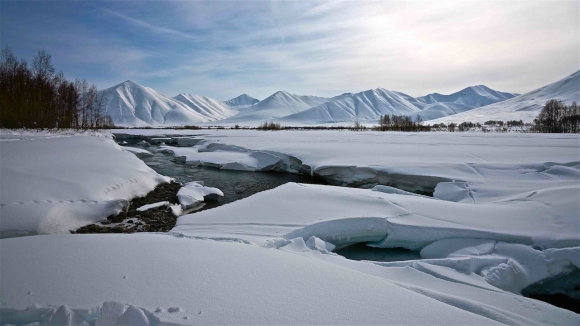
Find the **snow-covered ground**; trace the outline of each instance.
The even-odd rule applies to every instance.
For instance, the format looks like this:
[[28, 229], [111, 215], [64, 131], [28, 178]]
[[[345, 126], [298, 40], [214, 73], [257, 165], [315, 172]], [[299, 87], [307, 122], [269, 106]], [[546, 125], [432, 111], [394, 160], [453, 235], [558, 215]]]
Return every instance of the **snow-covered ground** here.
[[[113, 141], [110, 134], [87, 135], [83, 133], [63, 132], [16, 132], [0, 130], [0, 217], [0, 233], [1, 237], [30, 234], [63, 233], [103, 219], [110, 215], [117, 214], [127, 207], [129, 199], [144, 195], [161, 182], [167, 182], [169, 178], [161, 176], [146, 165], [132, 153], [133, 149], [125, 150]], [[138, 156], [146, 151], [139, 151]]]
[[[313, 172], [322, 172], [334, 168], [340, 168], [345, 175], [340, 177], [346, 182], [349, 175], [353, 177], [366, 171], [383, 171], [392, 174], [423, 175], [462, 180], [466, 178], [481, 179], [480, 175], [472, 169], [471, 165], [518, 164], [555, 162], [566, 163], [580, 160], [579, 136], [571, 134], [536, 134], [528, 133], [506, 134], [462, 133], [420, 133], [367, 131], [363, 132], [341, 131], [276, 131], [240, 130], [199, 130], [195, 131], [173, 130], [113, 130], [122, 134], [164, 135], [174, 135], [191, 134], [204, 141], [190, 149], [179, 149], [184, 156], [187, 150], [192, 157], [202, 159], [206, 154], [209, 162], [212, 156], [222, 155], [220, 163], [234, 162], [253, 153], [261, 153], [270, 154], [281, 159], [296, 158]], [[234, 156], [234, 160], [224, 160], [228, 155]], [[366, 169], [358, 172], [357, 168]]]
[[[580, 282], [580, 158], [579, 135], [349, 132], [333, 131], [294, 131], [274, 132], [221, 130], [190, 132], [203, 140], [191, 148], [162, 148], [191, 164], [204, 164], [222, 168], [313, 173], [335, 184], [360, 184], [372, 190], [290, 183], [214, 209], [180, 217], [175, 228], [167, 234], [101, 235], [53, 235], [0, 239], [0, 323], [47, 322], [76, 325], [85, 322], [98, 325], [175, 323], [184, 324], [442, 324], [579, 325], [579, 315], [521, 295], [561, 293], [577, 299]], [[349, 260], [331, 251], [356, 243], [379, 248], [406, 248], [416, 251], [416, 260], [378, 259], [370, 254], [366, 261]], [[133, 154], [124, 153], [109, 140], [97, 138], [111, 152], [120, 153], [115, 164], [141, 166]], [[94, 137], [49, 137], [30, 140], [41, 144], [24, 152], [46, 154], [48, 141], [65, 144], [66, 139], [89, 139]], [[125, 133], [156, 135], [160, 133], [181, 134], [185, 131], [121, 130]], [[5, 144], [15, 143], [14, 151], [26, 140], [9, 141], [6, 135], [2, 144], [2, 171], [4, 176]], [[434, 197], [419, 196], [393, 187], [409, 190], [431, 190]], [[91, 171], [87, 163], [77, 165], [77, 171]], [[34, 172], [23, 165], [22, 180]], [[2, 181], [2, 204], [6, 192]], [[61, 160], [74, 160], [72, 153]], [[104, 171], [115, 179], [115, 171]]]

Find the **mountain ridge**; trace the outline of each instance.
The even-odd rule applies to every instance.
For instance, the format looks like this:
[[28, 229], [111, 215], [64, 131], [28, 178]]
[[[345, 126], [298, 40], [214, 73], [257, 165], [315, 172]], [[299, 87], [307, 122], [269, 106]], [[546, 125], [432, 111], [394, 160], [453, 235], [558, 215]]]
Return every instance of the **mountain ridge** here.
[[174, 123], [202, 123], [207, 121], [208, 119], [180, 102], [159, 93], [151, 88], [140, 85], [129, 80], [98, 92], [103, 96], [105, 107], [105, 114], [110, 115], [116, 125], [122, 125], [139, 126], [160, 125]]
[[356, 93], [345, 93], [331, 98], [306, 95], [296, 95], [283, 90], [278, 91], [260, 101], [246, 94], [224, 101], [212, 99], [204, 96], [182, 93], [172, 98], [161, 94], [151, 88], [140, 85], [130, 80], [100, 91], [103, 95], [106, 111], [117, 125], [142, 126], [199, 124], [211, 122], [220, 124], [241, 123], [260, 123], [266, 121], [299, 124], [319, 124], [356, 121], [375, 123], [381, 115], [390, 114], [418, 117], [430, 123], [465, 121], [482, 122], [489, 120], [519, 120], [532, 121], [548, 99], [559, 99], [569, 104], [573, 101], [580, 101], [580, 70], [562, 79], [524, 94], [519, 94], [497, 91], [483, 85], [470, 86], [449, 95], [433, 93], [418, 97], [413, 97], [401, 92], [379, 88], [371, 89]]
[[560, 100], [569, 105], [574, 101], [580, 102], [580, 69], [570, 75], [551, 83], [531, 91], [501, 102], [484, 106], [470, 111], [447, 117], [434, 120], [433, 123], [438, 123], [461, 122], [467, 121], [476, 122], [484, 122], [490, 120], [500, 120], [504, 121], [513, 120], [522, 120], [525, 122], [531, 122], [539, 113], [547, 101], [553, 99]]
[[487, 103], [495, 103], [515, 96], [516, 94], [496, 91], [482, 85], [470, 86], [452, 94], [446, 95], [435, 93], [415, 98], [404, 93], [380, 88], [368, 90], [353, 94], [348, 94], [340, 98], [310, 109], [278, 119], [279, 122], [294, 123], [329, 123], [363, 121], [377, 121], [381, 115], [390, 114], [411, 116], [414, 118], [419, 115], [423, 120], [428, 120], [471, 110]]

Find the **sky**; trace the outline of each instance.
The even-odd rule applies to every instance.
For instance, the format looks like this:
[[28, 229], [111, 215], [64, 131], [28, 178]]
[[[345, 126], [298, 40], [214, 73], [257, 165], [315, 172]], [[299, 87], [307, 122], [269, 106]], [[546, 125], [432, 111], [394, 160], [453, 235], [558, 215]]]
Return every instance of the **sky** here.
[[0, 5], [0, 44], [11, 48], [15, 55], [30, 62], [39, 49], [45, 49], [52, 57], [53, 65], [70, 79], [82, 78], [102, 89], [130, 80], [169, 96], [185, 92], [224, 100], [246, 93], [261, 100], [279, 90], [302, 95], [334, 96], [347, 92], [357, 92], [380, 87], [416, 96], [432, 93], [450, 94], [471, 85], [484, 85], [500, 91], [524, 93], [558, 80], [580, 69], [580, 1], [336, 1], [329, 2], [297, 1], [18, 1], [1, 0]]

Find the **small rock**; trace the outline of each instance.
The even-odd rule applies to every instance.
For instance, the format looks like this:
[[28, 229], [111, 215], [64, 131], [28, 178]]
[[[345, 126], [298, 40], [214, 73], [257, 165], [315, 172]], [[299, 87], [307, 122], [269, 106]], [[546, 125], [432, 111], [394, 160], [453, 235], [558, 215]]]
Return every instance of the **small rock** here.
[[155, 313], [160, 313], [164, 312], [164, 309], [162, 307], [158, 307], [157, 309], [156, 307]]
[[120, 226], [117, 226], [112, 228], [111, 227], [110, 232], [117, 233], [122, 233], [124, 230], [124, 228]]

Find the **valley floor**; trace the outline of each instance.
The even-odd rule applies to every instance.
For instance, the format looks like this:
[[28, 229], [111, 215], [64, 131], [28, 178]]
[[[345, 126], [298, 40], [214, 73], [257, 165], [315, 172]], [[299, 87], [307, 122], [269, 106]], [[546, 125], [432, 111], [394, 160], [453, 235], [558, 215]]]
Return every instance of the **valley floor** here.
[[135, 149], [117, 145], [110, 134], [76, 134], [1, 130], [0, 135], [0, 276], [0, 324], [115, 325], [221, 324], [441, 324], [580, 325], [579, 314], [533, 299], [528, 296], [562, 294], [571, 300], [580, 298], [580, 143], [579, 135], [523, 134], [387, 133], [327, 131], [287, 131], [213, 130], [209, 131], [115, 130], [116, 142], [130, 139], [154, 143], [184, 164], [222, 169], [310, 174], [326, 181], [329, 185], [289, 183], [216, 208], [180, 216], [171, 232], [130, 234], [66, 234], [71, 230], [126, 210], [130, 200], [170, 180], [149, 168], [135, 155], [146, 155], [146, 146]]

